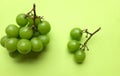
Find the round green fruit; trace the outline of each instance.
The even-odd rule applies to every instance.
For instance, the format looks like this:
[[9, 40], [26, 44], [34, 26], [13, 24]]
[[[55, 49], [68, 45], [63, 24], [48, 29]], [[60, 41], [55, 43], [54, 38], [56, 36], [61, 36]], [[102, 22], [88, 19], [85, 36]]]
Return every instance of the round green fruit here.
[[12, 52], [16, 51], [17, 47], [18, 39], [16, 38], [10, 38], [6, 40], [5, 45], [6, 49], [10, 52]]
[[42, 22], [38, 24], [38, 30], [40, 33], [40, 34], [44, 35], [50, 32], [51, 28], [49, 22], [45, 21], [42, 21]]
[[49, 43], [50, 39], [47, 35], [40, 35], [39, 37], [45, 47], [48, 43]]
[[75, 40], [70, 40], [72, 41], [69, 41], [67, 45], [69, 52], [74, 53], [76, 51], [80, 48], [80, 43], [79, 42]]
[[32, 47], [32, 51], [37, 52], [41, 52], [43, 50], [43, 46], [42, 42], [39, 38], [35, 37], [31, 39]]
[[32, 45], [30, 41], [26, 39], [22, 39], [18, 41], [17, 48], [18, 52], [22, 54], [27, 54], [31, 51], [32, 47]]
[[70, 37], [74, 40], [78, 40], [79, 41], [81, 39], [83, 31], [79, 28], [73, 28], [70, 33]]
[[82, 63], [85, 59], [86, 55], [84, 51], [80, 49], [81, 50], [77, 50], [74, 55], [75, 62], [78, 63]]
[[18, 37], [19, 29], [16, 25], [12, 24], [10, 24], [10, 26], [9, 24], [5, 30], [6, 33], [8, 37]]
[[26, 17], [25, 18], [25, 14], [21, 13], [23, 14], [19, 14], [16, 18], [16, 23], [20, 26], [22, 27], [28, 24], [28, 21]]
[[33, 30], [31, 29], [29, 28], [31, 27], [22, 27], [19, 32], [20, 37], [23, 39], [30, 39], [31, 38], [33, 34]]

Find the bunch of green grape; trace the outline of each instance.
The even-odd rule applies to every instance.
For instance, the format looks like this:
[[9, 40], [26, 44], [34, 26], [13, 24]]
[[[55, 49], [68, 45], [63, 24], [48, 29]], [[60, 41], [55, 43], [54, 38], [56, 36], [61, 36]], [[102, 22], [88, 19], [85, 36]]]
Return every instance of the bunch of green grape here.
[[[51, 28], [50, 23], [47, 21], [43, 20], [43, 18], [40, 18], [42, 17], [36, 15], [35, 9], [32, 9], [32, 11], [26, 14], [22, 13], [18, 15], [17, 14], [16, 21], [17, 25], [13, 24], [9, 24], [6, 28], [5, 30], [6, 34], [5, 36], [1, 38], [0, 42], [2, 46], [6, 48], [8, 51], [8, 52], [12, 53], [17, 51], [18, 52], [21, 54], [25, 55], [30, 53], [31, 52], [42, 52], [46, 47], [50, 40], [50, 39], [47, 34], [50, 32]], [[32, 13], [33, 12], [35, 13]]]
[[[84, 59], [85, 61], [86, 56], [85, 49], [89, 50], [87, 46], [87, 42], [91, 39], [91, 37], [101, 29], [101, 27], [100, 27], [92, 33], [88, 32], [88, 29], [82, 30], [79, 28], [73, 28], [70, 33], [71, 40], [69, 41], [67, 45], [69, 52], [74, 54], [74, 59], [76, 63], [83, 63]], [[86, 37], [87, 38], [85, 42], [82, 44], [81, 43], [81, 39], [83, 35], [83, 33], [86, 33], [87, 34]]]
[[74, 58], [75, 62], [80, 63], [82, 63], [84, 60], [86, 56], [86, 55], [83, 49], [80, 49], [81, 42], [80, 44], [80, 42], [83, 34], [83, 30], [82, 30], [79, 28], [74, 28], [70, 31], [70, 35], [71, 39], [68, 43], [67, 45], [68, 49], [69, 52], [74, 54]]

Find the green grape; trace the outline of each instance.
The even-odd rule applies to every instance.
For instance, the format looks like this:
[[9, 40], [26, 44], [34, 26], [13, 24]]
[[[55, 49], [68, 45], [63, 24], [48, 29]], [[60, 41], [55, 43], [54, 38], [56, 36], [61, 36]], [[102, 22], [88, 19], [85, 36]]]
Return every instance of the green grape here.
[[31, 38], [33, 34], [33, 30], [31, 29], [29, 28], [31, 27], [22, 27], [19, 32], [20, 37], [24, 39], [30, 39]]
[[8, 38], [7, 36], [3, 36], [0, 41], [1, 45], [4, 47], [5, 47], [5, 43]]
[[9, 24], [5, 30], [6, 33], [8, 37], [18, 37], [19, 29], [16, 25], [12, 24], [10, 24], [10, 26]]
[[72, 40], [68, 42], [67, 46], [70, 53], [73, 53], [79, 49], [80, 45], [80, 43], [79, 42], [75, 40]]
[[70, 37], [74, 40], [79, 40], [77, 41], [81, 40], [82, 34], [83, 31], [79, 28], [73, 28], [70, 33]]
[[74, 55], [75, 62], [78, 63], [82, 63], [85, 59], [86, 55], [84, 51], [80, 49], [81, 50], [76, 51]]
[[29, 27], [33, 25], [34, 22], [32, 17], [27, 17], [28, 21], [28, 25]]
[[39, 37], [45, 47], [48, 43], [49, 43], [50, 39], [47, 35], [40, 35]]
[[16, 51], [17, 47], [18, 39], [16, 38], [10, 38], [6, 40], [5, 45], [5, 46], [9, 52], [12, 52]]
[[16, 18], [16, 21], [18, 25], [22, 27], [28, 24], [28, 21], [26, 17], [25, 19], [25, 14], [21, 13], [23, 14], [19, 14]]
[[32, 51], [37, 52], [41, 52], [43, 50], [43, 46], [42, 41], [37, 37], [35, 37], [31, 39], [32, 47]]
[[40, 34], [44, 35], [50, 32], [51, 28], [49, 23], [46, 21], [42, 21], [42, 23], [38, 24], [38, 30], [40, 33]]
[[38, 24], [42, 23], [41, 22], [40, 18], [36, 18], [35, 21], [35, 25], [38, 26]]
[[18, 52], [22, 54], [27, 54], [31, 51], [32, 47], [32, 45], [30, 41], [26, 39], [22, 39], [18, 41], [17, 48]]

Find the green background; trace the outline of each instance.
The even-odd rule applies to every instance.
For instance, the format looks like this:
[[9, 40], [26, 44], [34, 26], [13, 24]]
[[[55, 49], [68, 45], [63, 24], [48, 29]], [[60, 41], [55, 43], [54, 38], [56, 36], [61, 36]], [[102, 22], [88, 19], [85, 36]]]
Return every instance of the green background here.
[[[12, 58], [9, 56], [7, 50], [1, 46], [0, 47], [0, 76], [120, 76], [120, 33], [120, 4], [120, 0], [0, 0], [0, 38], [5, 35], [5, 28], [6, 28], [8, 24], [16, 24], [15, 20], [16, 16], [20, 13], [27, 13], [32, 7], [33, 3], [37, 4], [36, 5], [38, 15], [44, 16], [45, 20], [48, 20], [50, 23], [52, 28], [50, 33], [49, 34], [49, 35], [51, 39], [47, 49], [38, 59], [23, 61], [25, 62], [17, 62]], [[69, 34], [70, 30], [75, 27], [79, 27], [83, 29], [87, 28], [92, 32], [99, 27], [103, 28], [90, 40], [88, 44], [90, 51], [86, 51], [87, 56], [85, 62], [82, 64], [76, 64], [73, 59], [73, 55], [69, 53], [68, 52], [66, 45], [69, 40]]]

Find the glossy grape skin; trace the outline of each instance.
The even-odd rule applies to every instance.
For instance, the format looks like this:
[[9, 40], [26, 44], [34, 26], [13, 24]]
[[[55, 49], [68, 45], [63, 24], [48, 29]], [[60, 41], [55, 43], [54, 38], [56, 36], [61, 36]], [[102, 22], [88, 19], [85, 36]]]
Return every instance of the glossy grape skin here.
[[27, 54], [31, 51], [32, 47], [32, 45], [30, 41], [26, 39], [21, 39], [18, 41], [17, 48], [18, 52], [22, 54]]
[[81, 50], [77, 50], [74, 54], [74, 59], [76, 63], [83, 63], [84, 59], [85, 61], [86, 55], [84, 51], [80, 49]]
[[19, 32], [19, 28], [15, 25], [14, 24], [10, 24], [10, 26], [9, 24], [5, 30], [6, 33], [8, 37], [18, 37]]
[[35, 37], [31, 39], [32, 47], [32, 51], [37, 52], [41, 52], [43, 50], [43, 46], [42, 41], [37, 37]]
[[8, 38], [7, 36], [3, 36], [0, 41], [0, 44], [4, 47], [5, 47], [5, 43]]
[[12, 52], [16, 51], [17, 47], [18, 39], [16, 38], [10, 38], [6, 40], [5, 45], [6, 49], [10, 52]]
[[31, 38], [33, 34], [33, 30], [31, 29], [29, 28], [31, 27], [22, 27], [19, 32], [20, 37], [23, 39], [30, 39]]
[[28, 21], [26, 17], [25, 19], [25, 14], [21, 13], [23, 14], [19, 14], [16, 18], [16, 23], [20, 26], [22, 27], [28, 24]]
[[42, 21], [42, 23], [38, 24], [38, 30], [40, 33], [40, 34], [44, 35], [50, 32], [51, 28], [49, 22], [45, 21]]
[[69, 52], [72, 53], [76, 52], [80, 47], [80, 43], [79, 42], [75, 40], [70, 40], [72, 41], [69, 41], [67, 45], [68, 49]]
[[47, 35], [40, 35], [39, 37], [45, 47], [48, 43], [49, 43], [50, 39]]
[[70, 37], [74, 40], [79, 40], [77, 41], [81, 40], [82, 34], [83, 31], [79, 28], [73, 28], [70, 33]]

